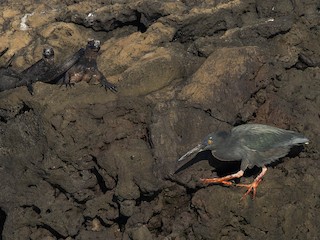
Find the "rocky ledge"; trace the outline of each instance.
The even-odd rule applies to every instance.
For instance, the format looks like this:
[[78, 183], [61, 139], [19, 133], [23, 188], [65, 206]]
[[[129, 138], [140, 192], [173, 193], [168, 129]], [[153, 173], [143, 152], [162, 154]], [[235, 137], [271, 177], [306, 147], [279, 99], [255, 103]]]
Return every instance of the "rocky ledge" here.
[[[134, 239], [317, 239], [320, 234], [320, 182], [319, 177], [320, 121], [320, 45], [319, 41], [320, 5], [315, 1], [240, 1], [236, 0], [206, 1], [174, 1], [120, 0], [72, 1], [67, 0], [48, 3], [40, 1], [2, 1], [1, 7], [0, 51], [8, 47], [8, 52], [0, 59], [2, 64], [15, 54], [11, 67], [22, 70], [39, 59], [44, 44], [54, 47], [57, 62], [61, 62], [85, 44], [89, 38], [100, 39], [101, 52], [97, 59], [98, 67], [107, 79], [118, 87], [118, 93], [107, 92], [102, 88], [82, 82], [68, 88], [42, 83], [34, 83], [34, 96], [30, 95], [24, 86], [0, 93], [0, 232], [3, 239]], [[299, 154], [293, 153], [272, 165], [261, 183], [255, 200], [248, 198], [240, 202], [243, 189], [218, 185], [204, 186], [198, 182], [200, 178], [234, 172], [240, 167], [237, 162], [225, 164], [213, 158], [209, 151], [200, 154], [189, 163], [181, 166], [175, 163], [178, 158], [210, 132], [250, 122], [261, 123], [301, 132], [310, 139], [310, 144]], [[250, 182], [260, 169], [247, 172], [240, 182]]]

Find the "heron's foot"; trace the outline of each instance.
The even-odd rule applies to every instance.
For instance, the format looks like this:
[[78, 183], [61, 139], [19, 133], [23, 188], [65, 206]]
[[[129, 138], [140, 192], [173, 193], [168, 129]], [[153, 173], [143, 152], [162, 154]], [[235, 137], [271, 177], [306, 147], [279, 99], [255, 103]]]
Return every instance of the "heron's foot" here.
[[201, 182], [205, 184], [215, 183], [216, 184], [222, 184], [227, 186], [231, 186], [233, 183], [229, 181], [228, 180], [230, 179], [226, 179], [223, 177], [221, 178], [212, 178], [200, 179]]
[[261, 173], [257, 176], [251, 184], [236, 184], [236, 186], [242, 187], [246, 187], [248, 189], [246, 193], [245, 193], [241, 199], [242, 200], [251, 192], [253, 193], [252, 198], [253, 199], [255, 198], [257, 190], [257, 188], [259, 184], [262, 180], [262, 178], [265, 174], [267, 170], [267, 167], [263, 166], [262, 169]]
[[214, 178], [200, 179], [201, 182], [207, 184], [212, 183], [223, 184], [229, 186], [234, 184], [228, 180], [231, 180], [236, 178], [240, 178], [242, 175], [243, 177], [244, 171], [242, 170], [237, 171], [239, 172], [229, 175], [219, 178]]
[[252, 199], [254, 199], [256, 195], [257, 189], [257, 188], [259, 184], [262, 180], [261, 178], [255, 180], [250, 184], [236, 184], [236, 186], [240, 187], [244, 187], [248, 189], [244, 195], [242, 196], [241, 200], [244, 200], [247, 195], [251, 192], [252, 192]]

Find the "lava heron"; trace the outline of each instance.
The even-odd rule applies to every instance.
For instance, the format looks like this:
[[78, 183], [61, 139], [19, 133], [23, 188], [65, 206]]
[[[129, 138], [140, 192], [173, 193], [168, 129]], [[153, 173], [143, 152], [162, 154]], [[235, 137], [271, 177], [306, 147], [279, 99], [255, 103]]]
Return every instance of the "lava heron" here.
[[296, 132], [260, 124], [244, 124], [233, 128], [230, 132], [221, 131], [209, 134], [202, 142], [182, 156], [178, 161], [182, 161], [192, 154], [207, 150], [211, 150], [214, 157], [222, 161], [241, 161], [241, 166], [238, 172], [224, 177], [216, 178], [211, 178], [201, 179], [201, 182], [206, 184], [211, 183], [220, 183], [228, 186], [232, 185], [231, 179], [239, 178], [243, 176], [244, 172], [247, 168], [251, 168], [255, 166], [262, 167], [262, 171], [254, 180], [251, 184], [236, 184], [237, 186], [244, 187], [248, 189], [243, 198], [253, 191], [253, 197], [255, 197], [257, 188], [267, 170], [266, 164], [268, 164], [278, 159], [287, 155], [293, 145], [308, 144], [309, 140], [301, 134]]

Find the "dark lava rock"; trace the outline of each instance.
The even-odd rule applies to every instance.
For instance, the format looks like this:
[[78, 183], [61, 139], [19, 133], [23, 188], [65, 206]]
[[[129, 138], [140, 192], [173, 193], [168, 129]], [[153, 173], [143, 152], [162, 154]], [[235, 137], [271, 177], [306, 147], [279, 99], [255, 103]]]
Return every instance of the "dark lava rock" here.
[[[86, 43], [87, 38], [99, 39], [102, 43], [97, 62], [99, 69], [109, 81], [118, 85], [118, 93], [114, 94], [81, 81], [71, 89], [43, 83], [34, 83], [34, 96], [30, 96], [25, 87], [0, 92], [0, 233], [2, 239], [240, 239], [317, 239], [319, 235], [320, 182], [319, 178], [320, 118], [320, 85], [319, 4], [314, 1], [295, 2], [291, 1], [170, 1], [98, 1], [54, 1], [50, 7], [40, 2], [14, 4], [7, 1], [0, 7], [2, 13], [0, 20], [3, 24], [0, 47], [9, 49], [2, 59], [8, 59], [15, 51], [18, 57], [11, 63], [14, 69], [23, 70], [38, 58], [44, 44], [51, 44], [62, 61]], [[216, 185], [204, 186], [199, 183], [200, 178], [228, 174], [239, 170], [238, 162], [224, 163], [214, 159], [210, 152], [202, 152], [183, 165], [177, 165], [176, 160], [208, 133], [232, 127], [246, 122], [263, 123], [301, 132], [310, 139], [310, 144], [302, 151], [293, 152], [270, 167], [259, 187], [255, 201], [248, 198], [241, 202], [242, 189]], [[248, 171], [239, 181], [250, 182], [260, 169]], [[27, 11], [34, 14], [26, 18], [27, 30], [20, 30], [20, 24]]]

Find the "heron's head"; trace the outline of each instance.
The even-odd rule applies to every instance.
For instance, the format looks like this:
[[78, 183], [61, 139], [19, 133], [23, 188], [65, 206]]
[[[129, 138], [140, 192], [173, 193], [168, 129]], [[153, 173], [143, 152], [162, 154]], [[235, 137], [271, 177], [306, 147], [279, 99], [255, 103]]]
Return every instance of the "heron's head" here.
[[194, 154], [198, 153], [202, 151], [211, 150], [211, 151], [217, 149], [219, 146], [224, 140], [228, 135], [228, 133], [226, 132], [218, 132], [216, 133], [212, 133], [205, 137], [202, 142], [192, 149], [182, 156], [178, 161], [181, 161], [185, 159], [191, 155]]
[[210, 150], [214, 150], [218, 148], [220, 144], [224, 142], [224, 140], [228, 137], [228, 133], [223, 131], [219, 131], [221, 132], [213, 133], [209, 134], [202, 142], [201, 145], [201, 149], [200, 151]]

